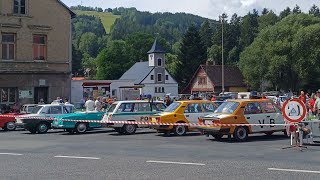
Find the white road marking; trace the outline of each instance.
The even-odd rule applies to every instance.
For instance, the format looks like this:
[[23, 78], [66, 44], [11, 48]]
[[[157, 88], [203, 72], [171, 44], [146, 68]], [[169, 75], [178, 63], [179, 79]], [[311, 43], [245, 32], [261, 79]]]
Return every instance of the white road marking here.
[[11, 153], [0, 153], [0, 155], [7, 155], [18, 156], [22, 156], [24, 154]]
[[79, 159], [89, 159], [94, 160], [98, 160], [101, 158], [95, 157], [86, 157], [72, 156], [55, 156], [53, 157], [60, 158], [64, 158]]
[[203, 166], [206, 164], [200, 163], [193, 163], [183, 162], [179, 162], [165, 161], [157, 161], [149, 160], [145, 162], [150, 163], [156, 163], [169, 164], [173, 164], [188, 165], [192, 165]]
[[291, 169], [287, 169], [273, 168], [268, 168], [268, 170], [277, 171], [281, 171], [292, 172], [296, 172], [311, 173], [320, 174], [320, 171], [315, 171], [307, 170], [303, 170]]

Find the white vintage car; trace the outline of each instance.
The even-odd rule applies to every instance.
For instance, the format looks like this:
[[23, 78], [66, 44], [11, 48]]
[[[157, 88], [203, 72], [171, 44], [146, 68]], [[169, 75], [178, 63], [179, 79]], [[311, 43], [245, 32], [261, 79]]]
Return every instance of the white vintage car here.
[[160, 101], [155, 101], [151, 102], [143, 100], [136, 100], [134, 101], [118, 101], [113, 103], [109, 108], [103, 118], [103, 121], [107, 121], [107, 127], [109, 127], [113, 128], [120, 134], [133, 134], [135, 133], [137, 128], [140, 127], [148, 127], [148, 125], [138, 125], [130, 124], [114, 123], [111, 121], [129, 121], [148, 122], [149, 120], [149, 116], [160, 112], [164, 110], [166, 107], [164, 103]]

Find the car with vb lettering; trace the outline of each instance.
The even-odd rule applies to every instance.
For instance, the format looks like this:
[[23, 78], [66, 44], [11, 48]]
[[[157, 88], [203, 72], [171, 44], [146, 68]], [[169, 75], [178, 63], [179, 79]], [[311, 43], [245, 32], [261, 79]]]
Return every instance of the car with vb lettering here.
[[[279, 108], [274, 104], [272, 100], [262, 99], [244, 99], [242, 100], [228, 100], [220, 105], [212, 114], [199, 118], [199, 123], [205, 126], [198, 126], [198, 130], [199, 130], [208, 136], [211, 135], [216, 139], [220, 139], [225, 135], [233, 136], [236, 141], [246, 141], [248, 137], [248, 134], [259, 133], [263, 133], [271, 136], [275, 132], [280, 131], [285, 132], [284, 126], [275, 126], [271, 124], [284, 124], [284, 118]], [[245, 124], [240, 126], [234, 126], [231, 124]], [[256, 124], [251, 126], [250, 124]]]
[[[171, 104], [162, 112], [154, 115], [149, 118], [151, 118], [151, 122], [156, 123], [197, 123], [199, 117], [213, 113], [214, 111], [222, 102], [215, 102], [204, 100], [188, 100], [184, 101], [176, 101]], [[186, 135], [186, 132], [196, 130], [195, 128], [187, 125], [169, 125], [163, 124], [165, 125], [156, 125], [151, 127], [161, 133], [165, 133], [167, 135], [173, 133], [178, 136]]]
[[[105, 114], [103, 118], [103, 121], [107, 121], [107, 127], [113, 128], [120, 134], [133, 134], [135, 133], [137, 128], [145, 128], [149, 127], [149, 125], [133, 124], [125, 124], [120, 122], [122, 121], [126, 121], [145, 122], [149, 122], [149, 116], [160, 112], [164, 110], [166, 107], [164, 103], [160, 101], [135, 100], [133, 101], [118, 101], [113, 103], [109, 108]], [[118, 121], [114, 124], [113, 121]]]

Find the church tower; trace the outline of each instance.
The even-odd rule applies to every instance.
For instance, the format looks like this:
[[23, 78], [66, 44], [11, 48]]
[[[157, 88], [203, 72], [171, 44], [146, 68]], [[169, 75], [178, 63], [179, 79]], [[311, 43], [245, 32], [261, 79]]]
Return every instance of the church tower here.
[[165, 83], [165, 52], [159, 43], [155, 40], [151, 49], [147, 52], [149, 61], [149, 67], [154, 67], [154, 80], [156, 84], [160, 84]]

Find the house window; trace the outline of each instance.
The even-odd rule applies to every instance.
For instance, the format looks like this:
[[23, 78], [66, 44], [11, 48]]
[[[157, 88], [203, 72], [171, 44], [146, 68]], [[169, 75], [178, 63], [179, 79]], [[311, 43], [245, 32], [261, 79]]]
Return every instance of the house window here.
[[162, 82], [162, 74], [157, 74], [157, 78], [158, 82]]
[[46, 60], [47, 46], [47, 39], [46, 35], [33, 35], [33, 59], [36, 60]]
[[207, 83], [207, 81], [206, 77], [198, 77], [198, 85], [206, 85]]
[[155, 93], [159, 92], [158, 91], [158, 88], [156, 86], [155, 88]]
[[162, 93], [166, 92], [164, 91], [164, 87], [162, 87]]
[[2, 34], [2, 59], [7, 60], [12, 60], [14, 59], [15, 49], [15, 35], [13, 34]]
[[166, 80], [169, 80], [169, 76], [167, 74], [166, 76]]
[[157, 61], [158, 66], [162, 66], [162, 59], [160, 57]]
[[152, 75], [150, 76], [151, 80], [154, 80], [154, 75]]
[[26, 13], [26, 0], [14, 0], [14, 6], [13, 13], [16, 14], [25, 15]]
[[158, 87], [158, 92], [161, 93], [162, 93], [161, 88], [162, 87]]
[[5, 104], [9, 103], [12, 104], [16, 102], [17, 102], [17, 88], [0, 88], [0, 104]]

